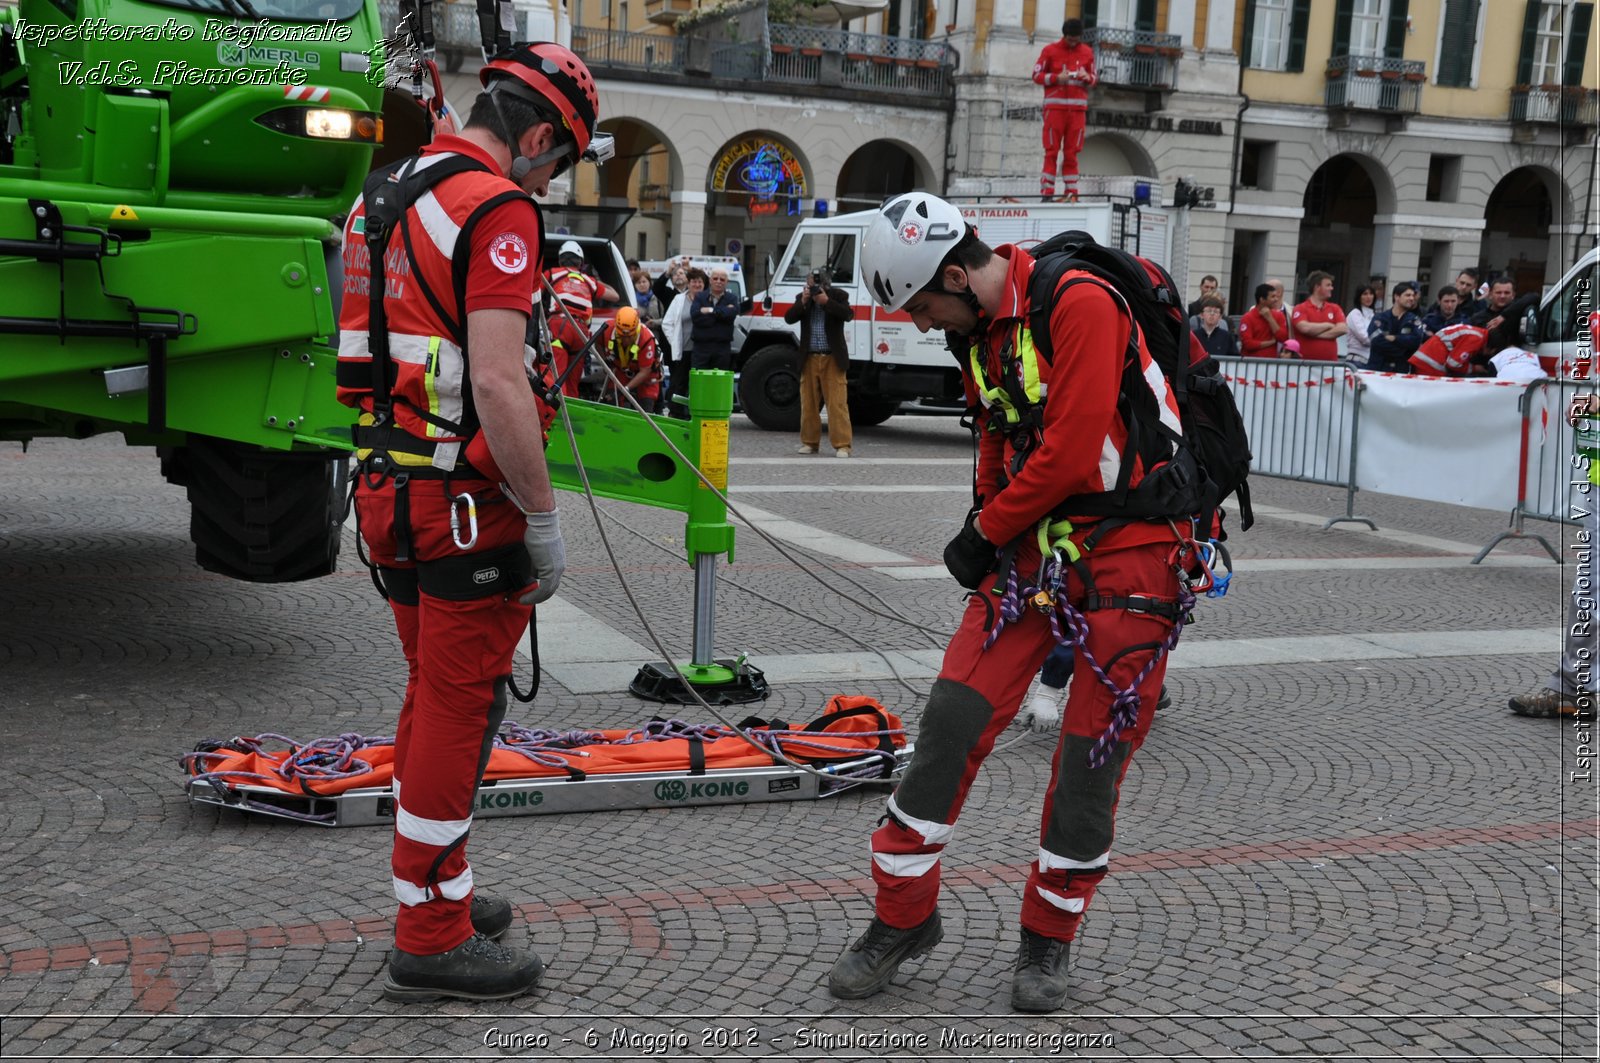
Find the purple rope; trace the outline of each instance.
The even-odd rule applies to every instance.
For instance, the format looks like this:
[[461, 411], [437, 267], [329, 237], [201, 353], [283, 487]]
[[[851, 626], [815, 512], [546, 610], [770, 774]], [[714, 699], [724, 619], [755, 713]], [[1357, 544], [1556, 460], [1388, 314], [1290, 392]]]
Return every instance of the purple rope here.
[[[1055, 605], [1048, 615], [1052, 634], [1058, 644], [1071, 647], [1081, 654], [1095, 676], [1113, 695], [1110, 722], [1087, 754], [1087, 764], [1092, 770], [1102, 767], [1124, 731], [1136, 724], [1140, 703], [1137, 691], [1165, 654], [1174, 649], [1196, 600], [1186, 581], [1180, 578], [1177, 602], [1178, 616], [1169, 635], [1127, 688], [1119, 687], [1108, 675], [1087, 646], [1088, 623], [1082, 612], [1075, 608], [1059, 590], [1064, 575], [1056, 561], [1047, 561], [1044, 574], [1055, 577], [1045, 581], [1058, 588]], [[1025, 603], [1038, 593], [1038, 587], [1020, 585], [1014, 565], [1008, 576], [1006, 590], [999, 603], [997, 619], [981, 648], [988, 651], [1006, 626], [1020, 619], [1026, 607]], [[1070, 631], [1070, 636], [1063, 631], [1063, 620]]]

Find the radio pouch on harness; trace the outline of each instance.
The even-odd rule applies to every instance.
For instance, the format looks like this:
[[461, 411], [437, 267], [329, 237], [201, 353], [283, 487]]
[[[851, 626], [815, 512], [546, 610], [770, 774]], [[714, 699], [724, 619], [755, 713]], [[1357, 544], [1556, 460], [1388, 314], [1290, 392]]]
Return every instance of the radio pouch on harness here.
[[[1130, 432], [1115, 490], [1099, 495], [1077, 496], [1060, 508], [1076, 514], [1137, 517], [1182, 516], [1170, 509], [1193, 500], [1202, 533], [1209, 533], [1217, 507], [1230, 493], [1238, 497], [1241, 531], [1253, 524], [1247, 479], [1251, 457], [1245, 426], [1219, 366], [1192, 338], [1177, 287], [1165, 268], [1147, 259], [1100, 245], [1088, 233], [1067, 230], [1030, 249], [1036, 262], [1029, 285], [1030, 332], [1039, 355], [1048, 360], [1053, 356], [1049, 319], [1060, 289], [1078, 283], [1102, 283], [1133, 320], [1120, 403]], [[1160, 421], [1153, 395], [1140, 378], [1137, 336], [1142, 334], [1152, 358], [1168, 382], [1177, 401], [1183, 433], [1181, 439]], [[1143, 459], [1147, 468], [1166, 462], [1131, 492], [1128, 487], [1135, 454]], [[1061, 285], [1064, 274], [1080, 270], [1097, 279], [1074, 278]]]

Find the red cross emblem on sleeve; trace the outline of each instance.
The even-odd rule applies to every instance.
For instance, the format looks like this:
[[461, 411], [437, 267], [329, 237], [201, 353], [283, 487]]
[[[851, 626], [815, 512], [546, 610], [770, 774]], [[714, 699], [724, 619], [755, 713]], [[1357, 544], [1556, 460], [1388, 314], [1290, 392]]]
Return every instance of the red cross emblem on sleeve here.
[[489, 256], [494, 265], [504, 273], [513, 274], [522, 272], [526, 267], [528, 259], [527, 245], [521, 236], [511, 232], [505, 232], [494, 238], [490, 245]]

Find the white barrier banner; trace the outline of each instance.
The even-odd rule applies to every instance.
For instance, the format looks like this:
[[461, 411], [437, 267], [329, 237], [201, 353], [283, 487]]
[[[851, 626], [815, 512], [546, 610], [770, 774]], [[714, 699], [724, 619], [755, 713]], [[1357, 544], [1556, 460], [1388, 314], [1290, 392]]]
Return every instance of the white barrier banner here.
[[1522, 419], [1517, 405], [1525, 385], [1510, 382], [1405, 376], [1359, 370], [1355, 376], [1367, 387], [1362, 396], [1357, 449], [1357, 488], [1410, 498], [1508, 511], [1516, 505]]

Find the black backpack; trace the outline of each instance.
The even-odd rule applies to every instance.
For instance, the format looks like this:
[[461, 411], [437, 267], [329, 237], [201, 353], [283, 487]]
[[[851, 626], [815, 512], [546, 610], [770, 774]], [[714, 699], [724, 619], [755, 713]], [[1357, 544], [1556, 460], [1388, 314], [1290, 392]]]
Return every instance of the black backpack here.
[[[1128, 489], [1134, 454], [1142, 456], [1146, 468], [1168, 461], [1174, 477], [1185, 478], [1191, 463], [1199, 477], [1195, 492], [1201, 532], [1208, 535], [1214, 511], [1230, 493], [1238, 497], [1241, 531], [1254, 523], [1247, 480], [1252, 456], [1244, 423], [1218, 362], [1209, 354], [1191, 363], [1191, 332], [1177, 286], [1165, 269], [1149, 259], [1098, 244], [1089, 234], [1074, 230], [1059, 234], [1030, 249], [1036, 262], [1029, 285], [1029, 327], [1036, 350], [1047, 360], [1054, 355], [1048, 320], [1060, 289], [1078, 283], [1096, 283], [1081, 277], [1059, 284], [1067, 271], [1085, 271], [1103, 283], [1129, 314], [1137, 329], [1131, 332], [1119, 408], [1130, 431], [1117, 487], [1108, 493], [1068, 499], [1058, 511], [1093, 515], [1162, 516], [1161, 509], [1191, 497], [1188, 484], [1164, 490], [1148, 476], [1134, 492]], [[1184, 435], [1180, 438], [1161, 422], [1154, 398], [1142, 378], [1136, 344], [1141, 333], [1153, 359], [1174, 391]]]

